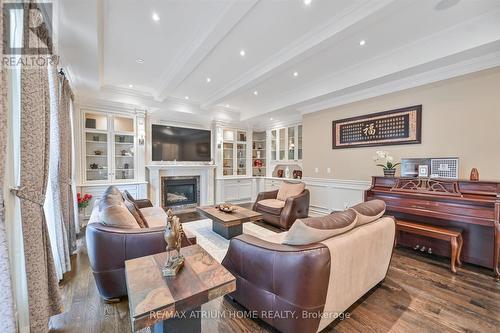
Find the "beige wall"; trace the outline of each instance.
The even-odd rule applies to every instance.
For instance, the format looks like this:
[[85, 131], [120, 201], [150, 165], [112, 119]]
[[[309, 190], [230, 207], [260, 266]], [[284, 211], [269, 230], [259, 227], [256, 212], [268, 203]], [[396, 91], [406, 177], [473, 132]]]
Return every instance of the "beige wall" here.
[[[382, 170], [374, 165], [372, 158], [376, 150], [385, 150], [391, 153], [398, 162], [401, 157], [460, 157], [460, 177], [468, 180], [471, 168], [478, 168], [481, 180], [500, 180], [500, 67], [468, 75], [357, 102], [310, 114], [303, 116], [304, 158], [303, 162], [304, 176], [356, 180], [369, 180], [372, 175], [382, 175]], [[342, 149], [332, 150], [332, 120], [394, 109], [418, 104], [422, 104], [422, 144]], [[327, 174], [327, 167], [331, 167], [331, 173]], [[317, 174], [315, 168], [320, 169]]]

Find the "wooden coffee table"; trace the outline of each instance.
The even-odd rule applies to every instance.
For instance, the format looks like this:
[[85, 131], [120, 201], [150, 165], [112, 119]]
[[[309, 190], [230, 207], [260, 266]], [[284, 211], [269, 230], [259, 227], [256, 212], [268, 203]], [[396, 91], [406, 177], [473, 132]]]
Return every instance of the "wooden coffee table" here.
[[161, 269], [166, 260], [166, 252], [125, 261], [125, 270], [132, 330], [136, 331], [154, 325], [153, 332], [201, 332], [201, 305], [209, 301], [234, 291], [236, 287], [235, 277], [197, 244], [180, 249], [185, 258], [184, 266], [175, 277], [163, 277]]
[[205, 216], [213, 221], [213, 231], [225, 238], [228, 239], [242, 234], [242, 223], [262, 220], [262, 214], [242, 207], [236, 206], [237, 210], [231, 213], [226, 213], [221, 211], [213, 206], [207, 206], [203, 207], [197, 207], [197, 209], [200, 214]]

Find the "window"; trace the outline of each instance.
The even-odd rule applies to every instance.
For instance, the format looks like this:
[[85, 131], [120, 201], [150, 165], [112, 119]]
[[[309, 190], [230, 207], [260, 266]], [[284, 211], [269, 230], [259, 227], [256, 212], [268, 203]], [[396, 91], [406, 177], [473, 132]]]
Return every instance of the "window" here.
[[[24, 257], [24, 251], [20, 207], [19, 199], [15, 195], [10, 192], [9, 187], [18, 187], [20, 179], [20, 133], [21, 99], [21, 83], [20, 79], [21, 71], [19, 66], [9, 68], [8, 74], [9, 98], [8, 105], [9, 114], [8, 123], [8, 139], [6, 165], [5, 196], [6, 225], [8, 237], [12, 279], [16, 309], [18, 320], [19, 329], [22, 330], [29, 326], [29, 311], [27, 301], [27, 286]], [[11, 46], [17, 46], [22, 45], [22, 31], [23, 9], [13, 9], [13, 13], [10, 17]]]

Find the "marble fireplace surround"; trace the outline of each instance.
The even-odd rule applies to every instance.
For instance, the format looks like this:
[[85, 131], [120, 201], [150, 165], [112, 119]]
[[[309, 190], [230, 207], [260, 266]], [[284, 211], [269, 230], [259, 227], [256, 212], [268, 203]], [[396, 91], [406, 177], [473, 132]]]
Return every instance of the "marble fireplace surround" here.
[[153, 164], [151, 165], [146, 165], [148, 172], [147, 174], [149, 197], [154, 206], [160, 207], [162, 206], [161, 197], [162, 186], [161, 181], [162, 177], [199, 177], [200, 196], [199, 205], [214, 205], [215, 179], [214, 175], [216, 166], [212, 165], [184, 164]]

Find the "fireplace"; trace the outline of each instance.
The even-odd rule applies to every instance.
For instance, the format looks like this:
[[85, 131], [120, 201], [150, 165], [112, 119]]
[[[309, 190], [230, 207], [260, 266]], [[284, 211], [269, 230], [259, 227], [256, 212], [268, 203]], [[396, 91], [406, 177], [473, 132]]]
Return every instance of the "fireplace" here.
[[163, 208], [170, 208], [176, 210], [198, 207], [200, 200], [200, 195], [199, 176], [188, 177], [187, 175], [182, 177], [161, 177], [161, 191], [162, 199], [161, 199]]

